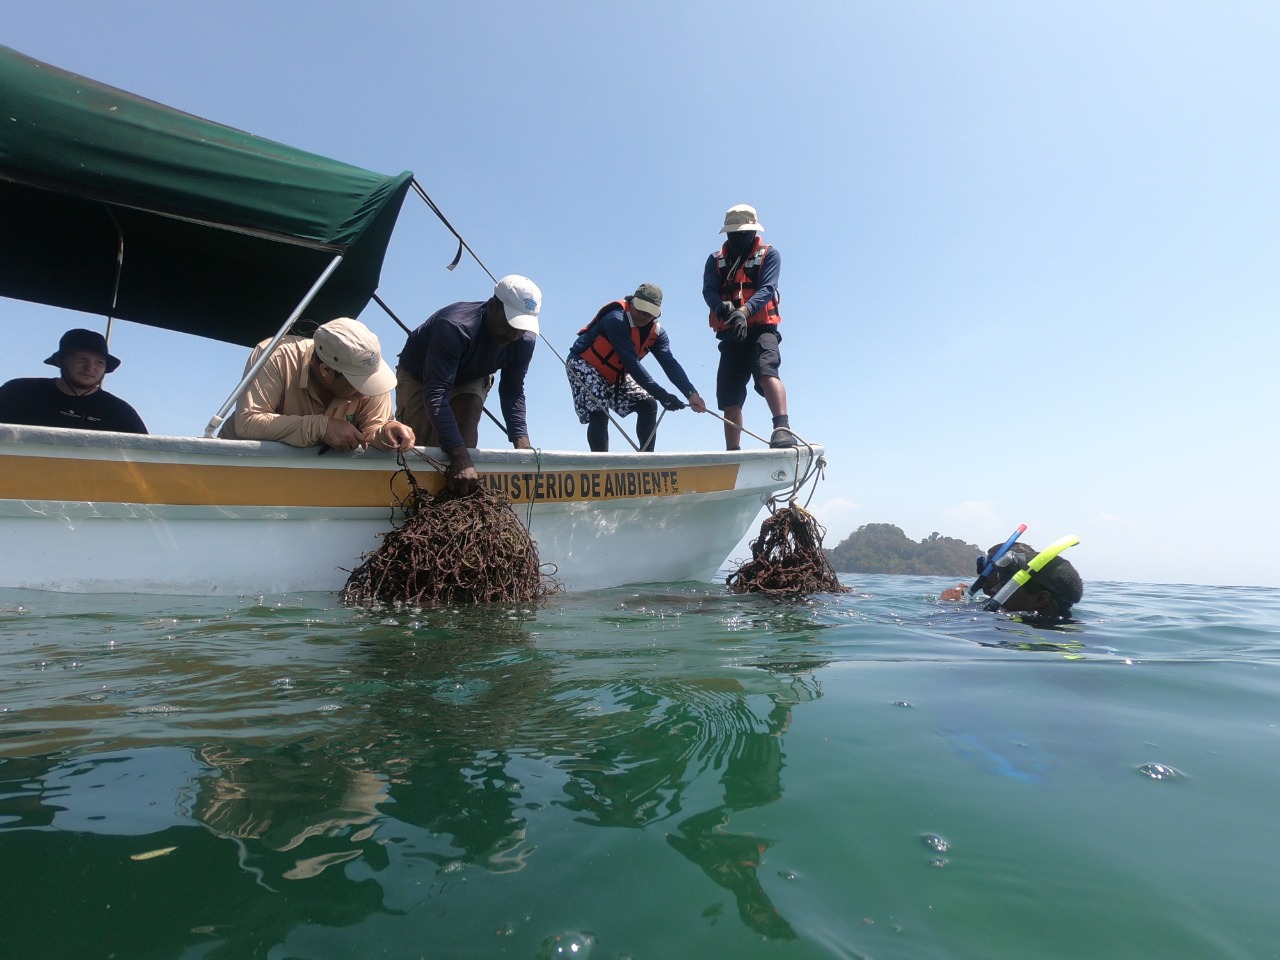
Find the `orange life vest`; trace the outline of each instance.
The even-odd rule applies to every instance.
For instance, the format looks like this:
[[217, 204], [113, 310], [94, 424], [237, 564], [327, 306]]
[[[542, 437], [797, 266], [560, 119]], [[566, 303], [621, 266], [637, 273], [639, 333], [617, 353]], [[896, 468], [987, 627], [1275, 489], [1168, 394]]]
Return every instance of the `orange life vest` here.
[[[630, 305], [624, 299], [608, 303], [602, 307], [588, 324], [579, 331], [579, 336], [594, 330], [594, 335], [581, 357], [597, 371], [609, 384], [617, 383], [625, 374], [625, 369], [600, 323], [604, 315], [620, 307], [629, 321], [631, 317]], [[643, 359], [652, 348], [660, 333], [660, 324], [656, 320], [644, 326], [631, 325], [630, 330], [633, 345], [638, 359]]]
[[[749, 301], [757, 289], [762, 265], [766, 255], [771, 248], [757, 237], [751, 250], [733, 275], [729, 276], [729, 261], [726, 244], [717, 255], [717, 269], [720, 281], [720, 299], [733, 303], [735, 308], [740, 308]], [[776, 325], [782, 322], [778, 308], [780, 297], [775, 291], [774, 297], [766, 303], [764, 307], [747, 316], [748, 326]], [[729, 325], [711, 310], [709, 314], [709, 324], [717, 331], [727, 330]]]

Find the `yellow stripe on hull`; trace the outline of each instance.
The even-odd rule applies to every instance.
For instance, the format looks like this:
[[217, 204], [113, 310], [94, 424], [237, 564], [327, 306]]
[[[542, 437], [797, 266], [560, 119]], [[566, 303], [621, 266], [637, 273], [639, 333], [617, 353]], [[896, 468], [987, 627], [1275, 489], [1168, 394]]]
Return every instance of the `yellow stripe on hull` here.
[[[306, 507], [385, 507], [408, 493], [409, 485], [404, 475], [393, 470], [343, 467], [198, 464], [70, 457], [8, 456], [0, 483], [0, 500], [236, 506], [271, 505]], [[505, 493], [514, 502], [591, 502], [643, 497], [664, 497], [734, 490], [738, 478], [738, 464], [654, 468], [487, 471], [481, 475], [487, 487]], [[414, 471], [419, 483], [432, 494], [440, 489], [443, 477], [430, 467]]]

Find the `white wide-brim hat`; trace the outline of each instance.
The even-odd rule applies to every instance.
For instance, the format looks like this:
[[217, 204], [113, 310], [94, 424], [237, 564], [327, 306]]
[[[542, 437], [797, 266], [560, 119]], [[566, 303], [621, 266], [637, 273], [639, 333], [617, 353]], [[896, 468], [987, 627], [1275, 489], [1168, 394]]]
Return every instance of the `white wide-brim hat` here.
[[744, 204], [739, 204], [729, 208], [725, 215], [724, 224], [719, 232], [724, 234], [747, 231], [762, 232], [764, 228], [757, 218], [757, 212], [754, 207]]

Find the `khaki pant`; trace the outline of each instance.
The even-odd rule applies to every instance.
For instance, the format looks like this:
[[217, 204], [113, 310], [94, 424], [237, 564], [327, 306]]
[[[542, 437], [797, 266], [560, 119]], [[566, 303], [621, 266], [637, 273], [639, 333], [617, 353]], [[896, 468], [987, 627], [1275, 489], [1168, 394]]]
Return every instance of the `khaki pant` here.
[[[396, 419], [414, 430], [417, 446], [439, 447], [439, 435], [428, 418], [422, 396], [422, 384], [402, 367], [397, 367]], [[456, 385], [450, 392], [449, 399], [466, 394], [475, 394], [486, 400], [495, 378], [490, 375]]]

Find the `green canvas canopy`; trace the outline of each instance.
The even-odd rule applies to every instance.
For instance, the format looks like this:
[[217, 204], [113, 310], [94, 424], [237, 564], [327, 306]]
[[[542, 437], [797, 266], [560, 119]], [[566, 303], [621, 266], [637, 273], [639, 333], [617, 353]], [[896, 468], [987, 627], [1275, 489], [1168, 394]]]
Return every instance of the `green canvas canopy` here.
[[413, 173], [386, 176], [296, 149], [196, 117], [48, 65], [0, 45], [0, 296], [54, 305], [249, 346], [275, 333], [337, 255], [344, 259], [302, 316], [319, 321], [359, 314], [377, 288], [383, 257]]

